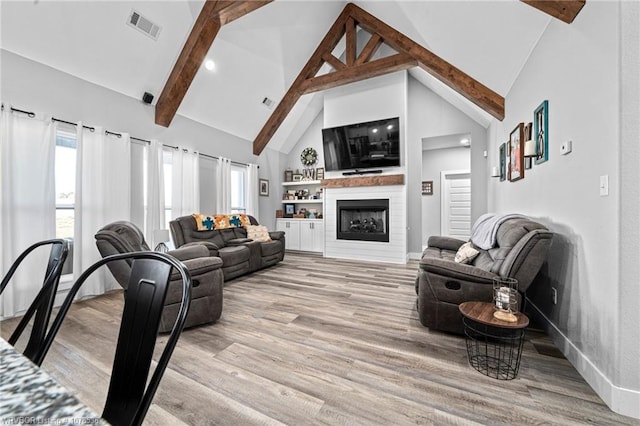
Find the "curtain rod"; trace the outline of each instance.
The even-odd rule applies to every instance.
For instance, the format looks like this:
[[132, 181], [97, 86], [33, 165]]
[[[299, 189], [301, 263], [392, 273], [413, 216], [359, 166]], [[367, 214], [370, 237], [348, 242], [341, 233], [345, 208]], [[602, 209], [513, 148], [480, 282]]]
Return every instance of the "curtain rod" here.
[[[17, 112], [25, 114], [30, 118], [33, 118], [37, 115], [33, 112], [23, 110], [11, 107], [11, 112]], [[77, 126], [77, 123], [71, 122], [54, 117], [52, 117], [52, 121], [56, 121], [70, 125]], [[105, 130], [105, 134], [115, 136], [121, 139], [122, 133], [112, 132], [108, 130]], [[149, 144], [152, 142], [149, 140], [143, 139], [131, 136], [130, 135], [130, 139], [138, 141]], [[208, 158], [215, 159], [219, 159], [220, 157], [210, 155], [198, 152], [198, 155]], [[161, 144], [165, 147], [170, 148], [177, 150], [181, 148], [176, 146], [165, 144]], [[91, 132], [95, 132], [95, 127], [83, 125], [83, 128], [87, 129]], [[231, 160], [231, 163], [234, 164], [244, 166], [248, 166], [248, 164]], [[4, 104], [2, 104], [0, 109], [4, 110]], [[183, 148], [184, 153], [189, 151]]]

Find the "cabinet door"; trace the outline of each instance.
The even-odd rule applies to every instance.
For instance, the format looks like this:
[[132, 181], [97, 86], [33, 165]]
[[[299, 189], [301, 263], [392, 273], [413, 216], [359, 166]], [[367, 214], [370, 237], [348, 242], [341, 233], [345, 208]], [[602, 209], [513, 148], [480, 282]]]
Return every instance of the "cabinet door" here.
[[323, 253], [324, 249], [324, 222], [321, 220], [311, 220], [300, 223], [300, 250]]
[[307, 251], [313, 251], [314, 241], [313, 222], [308, 221], [300, 222], [300, 250]]
[[300, 223], [295, 221], [287, 220], [281, 220], [277, 220], [276, 228], [277, 230], [285, 232], [285, 250], [300, 250]]
[[313, 222], [313, 233], [314, 235], [312, 251], [317, 252], [324, 253], [324, 237], [325, 239], [324, 230], [324, 220], [318, 220]]

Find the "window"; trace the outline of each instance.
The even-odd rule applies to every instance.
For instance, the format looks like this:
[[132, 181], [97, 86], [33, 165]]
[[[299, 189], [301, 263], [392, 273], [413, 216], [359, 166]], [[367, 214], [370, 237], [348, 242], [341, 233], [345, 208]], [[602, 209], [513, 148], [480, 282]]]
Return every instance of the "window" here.
[[63, 270], [63, 274], [68, 274], [72, 273], [73, 267], [73, 248], [75, 205], [76, 158], [76, 134], [68, 131], [58, 130], [56, 136], [55, 161], [56, 226], [56, 238], [65, 238], [71, 240], [71, 249]]
[[231, 213], [246, 213], [246, 196], [245, 183], [246, 179], [245, 172], [245, 167], [235, 166], [232, 165], [231, 170]]

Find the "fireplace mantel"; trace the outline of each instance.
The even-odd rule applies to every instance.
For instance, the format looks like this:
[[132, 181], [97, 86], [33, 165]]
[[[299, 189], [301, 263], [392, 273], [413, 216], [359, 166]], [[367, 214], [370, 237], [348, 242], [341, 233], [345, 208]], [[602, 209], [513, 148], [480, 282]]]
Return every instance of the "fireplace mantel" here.
[[404, 185], [404, 174], [396, 174], [392, 175], [383, 175], [359, 177], [341, 178], [323, 179], [321, 182], [321, 187], [326, 188], [339, 188], [354, 187], [375, 186], [398, 185]]

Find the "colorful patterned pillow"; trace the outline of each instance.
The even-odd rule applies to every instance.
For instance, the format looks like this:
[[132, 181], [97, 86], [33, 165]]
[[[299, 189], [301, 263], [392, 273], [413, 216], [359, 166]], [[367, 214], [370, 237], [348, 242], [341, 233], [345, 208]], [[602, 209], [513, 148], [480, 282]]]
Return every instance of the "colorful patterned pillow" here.
[[251, 239], [255, 241], [265, 242], [272, 241], [270, 237], [269, 232], [266, 226], [258, 225], [248, 225], [247, 228], [247, 238]]
[[214, 229], [222, 229], [233, 228], [246, 227], [251, 225], [250, 221], [246, 214], [232, 214], [228, 215], [214, 215]]
[[214, 228], [214, 219], [212, 216], [208, 215], [194, 213], [193, 216], [196, 221], [197, 225], [197, 229], [198, 231], [202, 231], [213, 230]]

